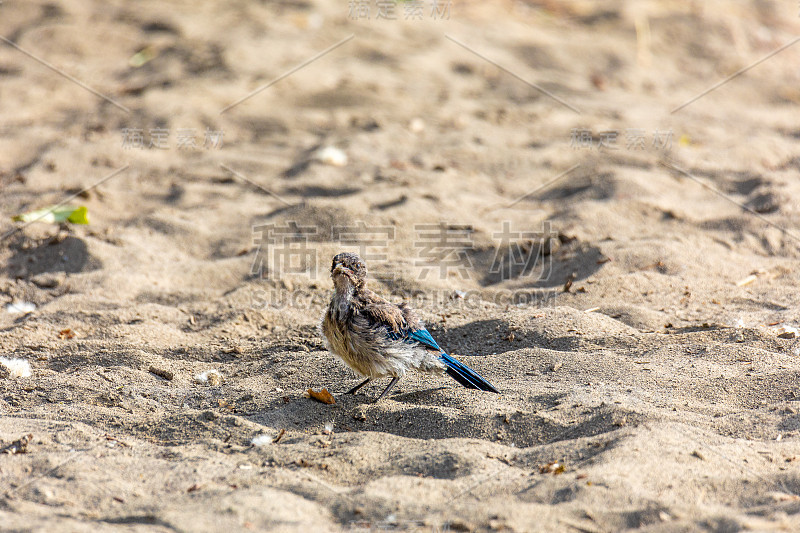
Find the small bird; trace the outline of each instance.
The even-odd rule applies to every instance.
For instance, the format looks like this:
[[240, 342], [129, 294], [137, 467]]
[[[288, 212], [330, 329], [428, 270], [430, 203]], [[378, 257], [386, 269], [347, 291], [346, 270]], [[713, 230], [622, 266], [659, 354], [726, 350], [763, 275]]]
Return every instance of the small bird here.
[[333, 258], [331, 272], [335, 291], [321, 324], [321, 330], [327, 341], [328, 349], [340, 358], [353, 370], [367, 378], [346, 393], [353, 394], [373, 379], [391, 376], [392, 380], [375, 402], [385, 397], [401, 377], [412, 369], [427, 372], [444, 372], [467, 388], [500, 393], [491, 384], [471, 369], [443, 351], [412, 310], [404, 303], [397, 305], [387, 301], [366, 287], [367, 264], [357, 255], [352, 253], [340, 253]]

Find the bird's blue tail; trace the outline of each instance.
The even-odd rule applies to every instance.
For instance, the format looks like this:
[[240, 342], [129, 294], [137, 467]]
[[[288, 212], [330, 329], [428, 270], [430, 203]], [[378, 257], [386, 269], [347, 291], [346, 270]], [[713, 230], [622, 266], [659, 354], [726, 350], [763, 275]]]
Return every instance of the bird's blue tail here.
[[467, 388], [499, 393], [492, 385], [472, 369], [450, 356], [442, 352], [439, 359], [446, 365], [446, 373], [462, 385]]
[[389, 336], [394, 339], [403, 338], [404, 342], [412, 344], [421, 344], [430, 349], [438, 350], [440, 354], [439, 360], [446, 365], [445, 372], [462, 385], [467, 388], [497, 393], [500, 393], [491, 384], [473, 370], [459, 361], [445, 353], [425, 328], [419, 328], [419, 329], [406, 331], [403, 336], [389, 332]]

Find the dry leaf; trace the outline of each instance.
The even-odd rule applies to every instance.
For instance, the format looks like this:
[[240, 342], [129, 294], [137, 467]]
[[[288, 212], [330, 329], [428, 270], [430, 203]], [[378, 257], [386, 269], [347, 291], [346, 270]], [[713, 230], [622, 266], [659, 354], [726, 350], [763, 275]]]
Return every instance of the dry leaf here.
[[335, 404], [335, 400], [332, 396], [327, 389], [323, 389], [317, 392], [312, 389], [308, 389], [308, 393], [311, 398], [316, 400], [322, 403], [329, 404]]
[[221, 409], [225, 409], [229, 411], [233, 411], [235, 408], [235, 404], [224, 399], [217, 399], [218, 405]]
[[556, 461], [554, 461], [540, 466], [539, 470], [541, 474], [545, 474], [549, 473], [555, 475], [561, 474], [565, 472], [565, 468], [564, 464]]
[[283, 436], [285, 435], [286, 431], [285, 429], [281, 429], [277, 436], [274, 438], [272, 442], [275, 444], [279, 443]]
[[23, 453], [28, 453], [27, 447], [33, 438], [33, 434], [28, 434], [13, 442], [1, 450], [0, 449], [0, 453], [8, 454], [11, 455]]
[[59, 338], [62, 339], [71, 339], [75, 337], [76, 335], [74, 331], [68, 328], [64, 329], [59, 332]]

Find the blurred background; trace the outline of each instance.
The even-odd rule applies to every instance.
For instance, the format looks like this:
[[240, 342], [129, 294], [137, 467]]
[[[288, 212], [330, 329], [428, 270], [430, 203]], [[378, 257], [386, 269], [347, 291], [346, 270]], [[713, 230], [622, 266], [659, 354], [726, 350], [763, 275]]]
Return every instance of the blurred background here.
[[[5, 354], [31, 361], [41, 394], [24, 383], [10, 384], [0, 406], [25, 416], [83, 422], [99, 434], [109, 431], [171, 446], [200, 442], [211, 456], [226, 436], [247, 446], [254, 426], [318, 431], [331, 415], [303, 399], [303, 390], [352, 378], [327, 354], [315, 328], [330, 292], [329, 261], [339, 251], [356, 251], [367, 259], [375, 291], [414, 303], [440, 341], [510, 393], [471, 412], [448, 388], [426, 406], [391, 404], [423, 429], [382, 421], [369, 428], [427, 440], [466, 436], [494, 442], [508, 429], [496, 413], [526, 412], [505, 442], [521, 446], [585, 439], [643, 419], [690, 420], [714, 435], [771, 439], [797, 431], [797, 422], [777, 421], [765, 402], [787, 402], [797, 373], [782, 366], [797, 332], [800, 166], [800, 9], [795, 2], [761, 1], [341, 1], [5, 1], [0, 6], [0, 346]], [[768, 386], [734, 364], [741, 356], [731, 341], [773, 354], [766, 372], [784, 370]], [[550, 385], [571, 404], [595, 406], [555, 422], [536, 411], [551, 408]], [[692, 346], [722, 343], [720, 360], [689, 372], [677, 363], [698, 353]], [[246, 423], [226, 434], [200, 414], [236, 412]], [[51, 206], [86, 208], [88, 224], [48, 219]], [[640, 353], [652, 333], [669, 335], [680, 348]], [[212, 367], [221, 371], [227, 386], [197, 385], [192, 376]], [[337, 478], [339, 482], [368, 482], [373, 464]], [[371, 518], [387, 514], [378, 497], [360, 505]], [[739, 488], [720, 490], [720, 505], [737, 505]], [[327, 504], [340, 522], [356, 518], [354, 509]], [[608, 383], [588, 399], [579, 393], [598, 379]], [[647, 375], [632, 358], [663, 363]], [[744, 408], [764, 409], [757, 419], [736, 418]], [[563, 363], [564, 382], [554, 386], [551, 373]], [[707, 384], [722, 375], [732, 377], [728, 388]], [[646, 469], [666, 484], [677, 475]], [[584, 370], [609, 362], [588, 380]], [[531, 467], [559, 458], [535, 456]], [[488, 526], [488, 511], [470, 523]], [[419, 466], [439, 480], [451, 475]], [[616, 501], [627, 506], [628, 484]], [[401, 392], [425, 388], [412, 381]]]
[[[797, 14], [783, 3], [665, 2], [432, 2], [353, 2], [330, 4], [267, 2], [140, 2], [136, 4], [15, 2], [3, 4], [0, 93], [3, 121], [1, 160], [3, 233], [15, 228], [9, 217], [57, 203], [78, 191], [90, 214], [91, 227], [66, 229], [82, 242], [64, 265], [34, 265], [16, 249], [27, 236], [39, 240], [55, 230], [36, 224], [5, 239], [4, 260], [12, 280], [47, 271], [79, 272], [115, 261], [117, 280], [108, 288], [132, 298], [142, 283], [174, 276], [170, 294], [230, 290], [249, 275], [324, 277], [330, 255], [344, 246], [369, 254], [390, 290], [415, 290], [423, 277], [432, 285], [465, 289], [495, 286], [561, 286], [573, 272], [579, 280], [598, 270], [604, 240], [656, 239], [704, 227], [709, 239], [731, 238], [743, 253], [769, 253], [792, 246], [779, 230], [742, 213], [736, 202], [767, 214], [787, 210], [785, 182], [796, 182], [798, 77]], [[546, 230], [564, 257], [521, 281], [527, 254]], [[285, 244], [287, 231], [293, 242], [313, 240], [313, 257], [299, 252], [285, 270], [273, 252]], [[285, 229], [278, 240], [259, 248], [261, 223]], [[632, 262], [641, 267], [665, 261], [656, 251]], [[108, 260], [86, 243], [118, 247]], [[313, 235], [286, 229], [291, 222], [314, 228]], [[452, 266], [427, 276], [421, 270], [444, 262]], [[379, 230], [351, 236], [365, 222]], [[618, 259], [630, 252], [609, 244]], [[705, 182], [730, 200], [702, 187]], [[752, 68], [725, 83], [729, 75]]]

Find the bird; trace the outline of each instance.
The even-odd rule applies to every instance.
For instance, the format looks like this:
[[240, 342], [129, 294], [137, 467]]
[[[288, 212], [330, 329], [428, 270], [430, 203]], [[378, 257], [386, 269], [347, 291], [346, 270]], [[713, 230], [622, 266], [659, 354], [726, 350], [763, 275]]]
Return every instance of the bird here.
[[396, 304], [386, 300], [368, 288], [366, 263], [355, 253], [344, 252], [333, 256], [331, 270], [334, 292], [320, 324], [321, 333], [325, 337], [328, 350], [339, 358], [356, 373], [366, 379], [345, 393], [353, 394], [373, 379], [390, 377], [391, 381], [375, 402], [379, 402], [389, 393], [402, 376], [411, 370], [426, 372], [444, 372], [466, 388], [499, 393], [495, 387], [473, 370], [448, 354], [437, 343], [413, 310], [404, 303]]

